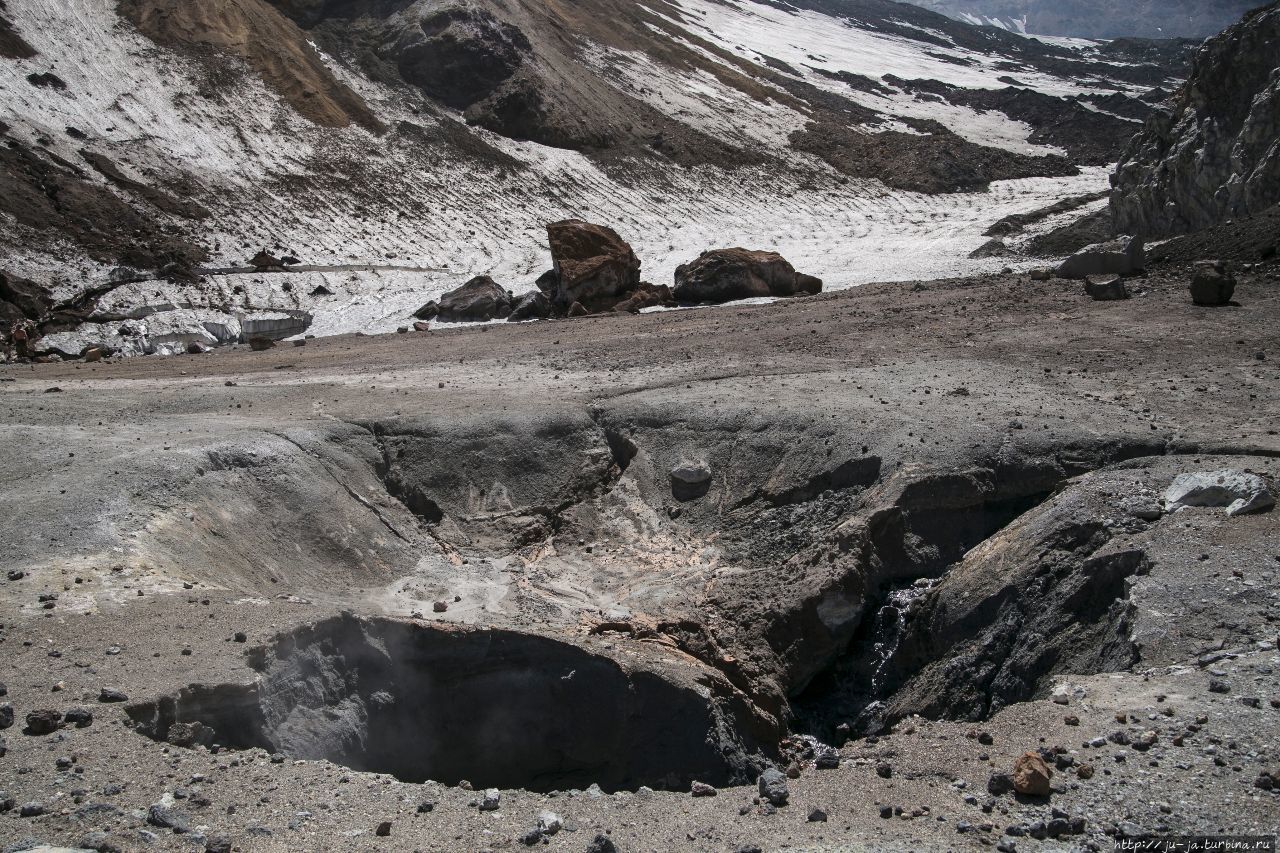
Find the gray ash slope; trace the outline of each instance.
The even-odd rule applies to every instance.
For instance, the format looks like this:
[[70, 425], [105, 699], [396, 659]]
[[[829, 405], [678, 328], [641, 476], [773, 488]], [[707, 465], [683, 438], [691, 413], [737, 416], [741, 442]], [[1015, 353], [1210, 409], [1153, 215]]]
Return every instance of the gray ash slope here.
[[[1279, 550], [1276, 252], [1238, 269], [1233, 303], [1205, 309], [1188, 298], [1189, 264], [1206, 247], [1243, 245], [1273, 220], [1257, 217], [1191, 236], [1128, 282], [1135, 298], [1094, 303], [1074, 281], [1016, 275], [877, 285], [767, 305], [319, 339], [294, 348], [88, 363], [40, 363], [0, 366], [3, 578], [0, 590], [0, 839], [20, 850], [48, 844], [105, 850], [548, 849], [591, 853], [857, 847], [891, 850], [1101, 850], [1143, 834], [1280, 833]], [[6, 312], [75, 314], [24, 281], [4, 277]], [[360, 125], [347, 88], [311, 105], [314, 121]], [[173, 9], [151, 22], [173, 36], [202, 23]], [[1057, 216], [1099, 201], [1096, 193], [1051, 203], [1040, 216]], [[249, 57], [287, 98], [293, 84], [265, 57]], [[992, 230], [1026, 228], [1028, 215], [1012, 214]], [[232, 24], [260, 13], [228, 4]]]
[[[550, 848], [582, 852], [601, 831], [626, 851], [863, 844], [886, 849], [985, 849], [1014, 827], [1019, 851], [1096, 844], [1137, 831], [1275, 831], [1275, 750], [1276, 512], [1229, 517], [1220, 506], [1168, 512], [1159, 499], [1179, 474], [1234, 469], [1276, 479], [1275, 263], [1242, 274], [1235, 308], [1209, 310], [1189, 303], [1184, 266], [1153, 269], [1140, 299], [1093, 304], [1075, 283], [1010, 276], [906, 286], [886, 284], [775, 305], [315, 341], [297, 350], [4, 368], [5, 436], [20, 451], [3, 457], [8, 578], [0, 583], [8, 696], [17, 724], [5, 730], [0, 787], [17, 807], [0, 813], [0, 837], [73, 844], [98, 831], [100, 844], [180, 850], [224, 834], [243, 849], [395, 845], [431, 850], [513, 848], [552, 809], [573, 829], [548, 837]], [[897, 587], [931, 581], [868, 697], [861, 667], [875, 616]], [[1048, 799], [981, 793], [1026, 750], [1054, 750]], [[754, 775], [767, 764], [795, 768], [788, 806], [756, 807]], [[23, 731], [27, 714], [87, 705], [90, 724]], [[493, 812], [461, 780], [503, 787]], [[831, 740], [837, 753], [787, 735], [807, 731]], [[718, 784], [719, 797], [691, 797], [691, 781]], [[125, 704], [99, 701], [103, 687], [127, 693]], [[875, 741], [856, 734], [861, 721], [876, 722]], [[805, 820], [814, 807], [831, 816], [824, 826]]]

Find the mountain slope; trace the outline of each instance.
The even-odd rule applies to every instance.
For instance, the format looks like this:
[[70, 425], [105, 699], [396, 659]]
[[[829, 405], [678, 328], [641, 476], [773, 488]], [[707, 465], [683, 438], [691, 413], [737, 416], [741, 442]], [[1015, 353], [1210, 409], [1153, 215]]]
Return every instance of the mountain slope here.
[[[521, 291], [548, 265], [543, 224], [572, 216], [607, 222], [636, 246], [649, 280], [667, 283], [675, 266], [717, 244], [776, 249], [835, 286], [976, 271], [998, 263], [967, 258], [993, 220], [1102, 187], [1101, 164], [1115, 156], [1106, 143], [1089, 151], [1058, 130], [1066, 117], [1085, 111], [1107, 140], [1125, 139], [1149, 108], [1138, 96], [1170, 79], [1169, 69], [1128, 56], [1048, 45], [883, 0], [806, 0], [803, 7], [736, 0], [456, 3], [437, 0], [191, 0], [30, 0], [3, 13], [33, 55], [0, 59], [0, 113], [5, 146], [0, 175], [9, 199], [0, 236], [0, 269], [46, 284], [61, 302], [101, 289], [93, 334], [118, 342], [119, 324], [142, 320], [176, 340], [205, 340], [208, 323], [228, 327], [235, 315], [289, 311], [317, 332], [395, 328], [421, 303], [481, 272]], [[263, 248], [301, 258], [303, 273], [246, 275], [245, 261]]]
[[1122, 5], [1106, 0], [959, 0], [911, 0], [920, 6], [966, 21], [993, 25], [1017, 31], [1049, 36], [1066, 36], [1101, 39], [1132, 37], [1157, 38], [1205, 38], [1238, 21], [1243, 14], [1257, 5], [1257, 0], [1140, 0]]

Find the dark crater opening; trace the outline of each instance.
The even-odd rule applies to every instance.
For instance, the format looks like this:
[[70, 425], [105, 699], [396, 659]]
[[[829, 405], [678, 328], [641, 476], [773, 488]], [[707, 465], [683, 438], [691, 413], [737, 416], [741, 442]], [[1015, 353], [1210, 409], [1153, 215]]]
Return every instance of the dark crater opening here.
[[[1129, 635], [1128, 579], [1150, 570], [1145, 553], [1130, 549], [1105, 549], [1112, 537], [1106, 525], [1090, 517], [1080, 521], [1076, 511], [1048, 508], [1049, 493], [1035, 494], [906, 512], [883, 525], [877, 551], [888, 576], [871, 595], [864, 616], [843, 652], [791, 699], [792, 728], [828, 741], [877, 733], [913, 712], [929, 718], [983, 720], [1008, 705], [1042, 695], [1056, 674], [1083, 675], [1127, 669], [1139, 659]], [[965, 553], [1025, 516], [1034, 519], [1017, 536], [973, 561]]]
[[564, 642], [512, 631], [442, 629], [380, 619], [360, 619], [345, 615], [282, 636], [272, 648], [257, 650], [252, 664], [263, 674], [256, 685], [188, 686], [174, 694], [127, 709], [137, 729], [153, 739], [185, 745], [214, 743], [231, 748], [259, 747], [295, 758], [330, 760], [356, 770], [386, 773], [410, 783], [431, 779], [451, 785], [465, 779], [476, 785], [542, 791], [599, 785], [607, 791], [648, 787], [686, 789], [693, 778], [719, 785], [749, 780], [754, 769], [708, 690], [678, 685], [651, 671], [624, 669], [617, 661]]

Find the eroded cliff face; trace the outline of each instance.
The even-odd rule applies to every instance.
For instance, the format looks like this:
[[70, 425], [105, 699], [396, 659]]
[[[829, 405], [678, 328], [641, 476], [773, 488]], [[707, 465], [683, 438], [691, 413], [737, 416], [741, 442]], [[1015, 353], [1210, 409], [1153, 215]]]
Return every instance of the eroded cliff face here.
[[1148, 119], [1142, 132], [1129, 143], [1113, 177], [1112, 207], [1118, 230], [1150, 237], [1184, 233], [1218, 224], [1229, 218], [1258, 214], [1280, 201], [1280, 4], [1272, 3], [1247, 15], [1243, 21], [1205, 44], [1196, 57], [1191, 78], [1170, 101]]

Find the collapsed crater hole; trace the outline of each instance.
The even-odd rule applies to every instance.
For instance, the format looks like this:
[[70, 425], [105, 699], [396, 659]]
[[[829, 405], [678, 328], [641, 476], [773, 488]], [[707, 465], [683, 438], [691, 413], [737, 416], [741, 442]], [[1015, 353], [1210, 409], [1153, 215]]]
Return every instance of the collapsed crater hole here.
[[189, 686], [170, 696], [128, 708], [137, 730], [154, 739], [188, 745], [191, 741], [234, 748], [258, 747], [299, 759], [325, 759], [358, 770], [390, 774], [406, 782], [434, 781], [543, 791], [600, 785], [606, 791], [651, 787], [686, 789], [694, 778], [719, 785], [745, 781], [752, 771], [725, 738], [723, 721], [707, 691], [676, 684], [653, 671], [625, 669], [615, 660], [569, 643], [515, 631], [443, 629], [381, 619], [360, 619], [344, 615], [285, 635], [255, 662], [262, 675], [255, 685]]

